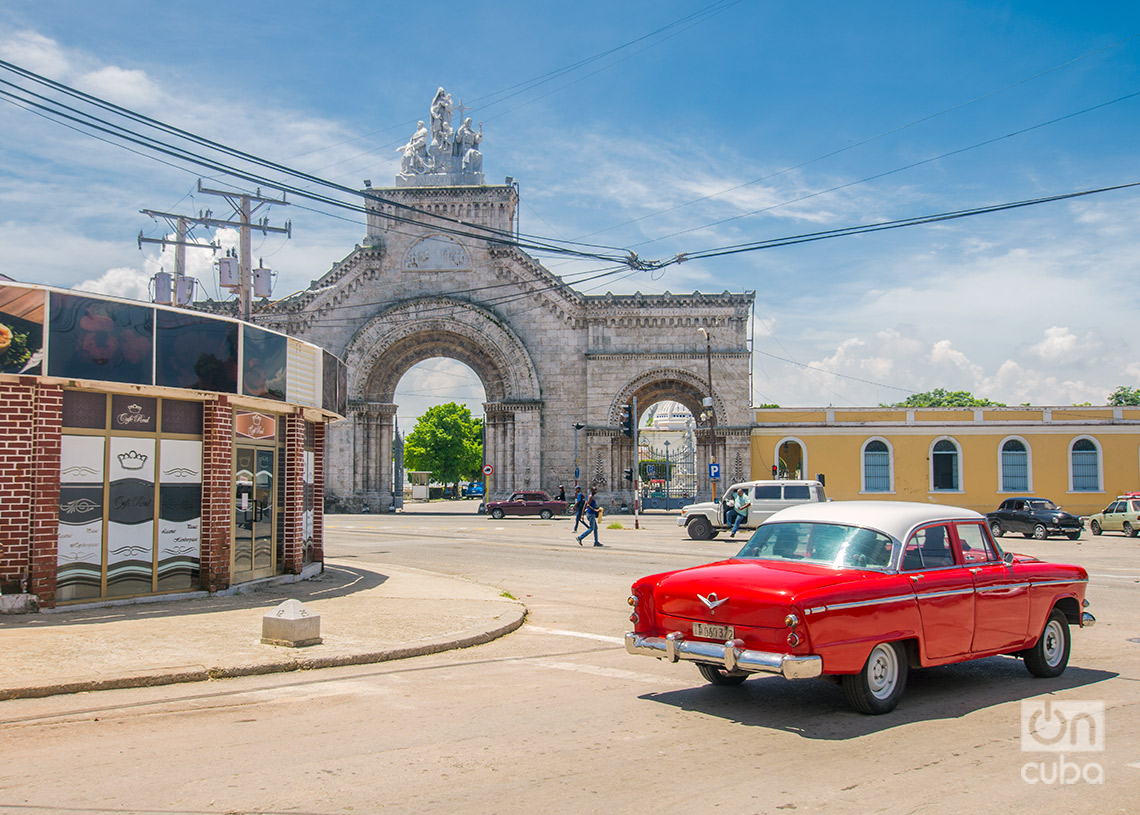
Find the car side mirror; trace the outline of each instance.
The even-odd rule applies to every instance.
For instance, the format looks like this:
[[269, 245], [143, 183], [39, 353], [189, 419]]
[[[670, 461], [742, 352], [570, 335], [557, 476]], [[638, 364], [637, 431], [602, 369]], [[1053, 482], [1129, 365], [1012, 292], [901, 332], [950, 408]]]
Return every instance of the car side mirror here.
[[1002, 560], [1007, 564], [1012, 564], [1014, 560], [1013, 553], [1009, 552], [1004, 552]]

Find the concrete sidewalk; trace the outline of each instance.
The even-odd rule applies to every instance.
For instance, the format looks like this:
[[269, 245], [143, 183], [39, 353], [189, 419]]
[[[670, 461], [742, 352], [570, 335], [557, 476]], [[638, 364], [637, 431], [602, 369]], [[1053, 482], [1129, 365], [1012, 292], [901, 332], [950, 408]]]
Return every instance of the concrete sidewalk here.
[[[521, 627], [527, 613], [524, 606], [493, 588], [450, 577], [407, 568], [360, 565], [348, 559], [329, 559], [323, 571], [311, 579], [288, 583], [263, 583], [234, 596], [203, 596], [113, 606], [74, 608], [29, 615], [0, 616], [0, 700], [119, 688], [138, 687], [278, 672], [380, 662], [485, 643]], [[310, 613], [319, 614], [322, 643], [301, 649], [261, 644], [262, 618], [287, 599], [299, 599]]]

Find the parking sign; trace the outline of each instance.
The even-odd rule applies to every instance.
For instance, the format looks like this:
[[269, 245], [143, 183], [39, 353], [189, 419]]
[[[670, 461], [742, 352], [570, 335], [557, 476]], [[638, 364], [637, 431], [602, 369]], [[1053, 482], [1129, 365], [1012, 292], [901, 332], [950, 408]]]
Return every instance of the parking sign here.
[[709, 463], [709, 480], [719, 480], [720, 476], [720, 467], [719, 463]]

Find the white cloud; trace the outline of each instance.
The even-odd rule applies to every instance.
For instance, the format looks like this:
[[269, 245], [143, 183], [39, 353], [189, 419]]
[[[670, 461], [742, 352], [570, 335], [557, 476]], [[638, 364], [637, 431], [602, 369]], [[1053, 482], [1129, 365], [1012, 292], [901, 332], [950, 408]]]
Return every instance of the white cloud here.
[[10, 33], [7, 37], [0, 39], [0, 57], [30, 71], [58, 80], [67, 79], [71, 71], [71, 61], [56, 42], [34, 31], [21, 30]]
[[82, 76], [75, 83], [78, 88], [93, 95], [98, 96], [121, 106], [139, 110], [149, 110], [154, 109], [164, 102], [165, 98], [158, 86], [143, 71], [125, 69], [115, 66], [106, 66]]
[[98, 278], [82, 281], [73, 288], [79, 291], [86, 291], [149, 302], [151, 298], [150, 293], [150, 283], [151, 275], [144, 271], [127, 267], [122, 267], [109, 270]]

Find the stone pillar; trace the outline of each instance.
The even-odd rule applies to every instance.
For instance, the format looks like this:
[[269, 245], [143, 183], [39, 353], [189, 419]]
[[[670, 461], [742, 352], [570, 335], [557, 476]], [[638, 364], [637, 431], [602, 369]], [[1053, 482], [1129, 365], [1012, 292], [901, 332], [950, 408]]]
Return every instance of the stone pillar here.
[[393, 470], [394, 466], [402, 466], [402, 462], [393, 462], [393, 438], [397, 405], [390, 403], [375, 405], [377, 433], [379, 442], [379, 457], [376, 463], [377, 469], [377, 488], [379, 495], [379, 506], [373, 508], [377, 511], [387, 512], [394, 501], [394, 487]]
[[317, 423], [314, 427], [314, 491], [313, 502], [314, 506], [313, 531], [313, 561], [323, 563], [324, 559], [323, 544], [324, 512], [325, 508], [325, 472], [326, 462], [325, 455], [326, 423]]
[[556, 485], [540, 483], [543, 470], [541, 428], [542, 404], [538, 402], [512, 403], [512, 436], [513, 468], [518, 489], [543, 489], [553, 491]]

